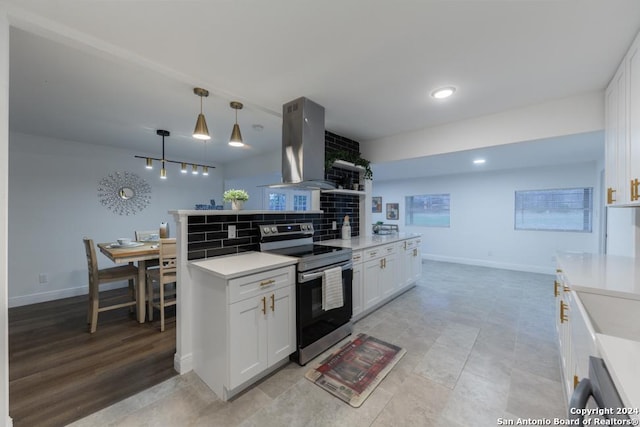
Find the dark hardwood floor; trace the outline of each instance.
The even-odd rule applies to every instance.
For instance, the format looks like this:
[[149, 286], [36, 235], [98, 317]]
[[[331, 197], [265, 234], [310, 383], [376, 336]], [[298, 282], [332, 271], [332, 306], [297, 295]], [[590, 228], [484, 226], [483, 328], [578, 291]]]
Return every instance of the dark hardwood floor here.
[[[173, 368], [173, 358], [175, 351], [175, 308], [167, 310], [166, 331], [159, 332], [159, 314], [156, 310], [153, 323], [139, 324], [127, 308], [100, 313], [96, 334], [89, 334], [86, 320], [87, 312], [87, 297], [82, 296], [9, 309], [9, 360], [10, 380], [9, 384], [10, 414], [16, 427], [37, 426], [63, 426], [161, 382], [177, 374]], [[116, 300], [126, 295], [126, 288], [100, 294]]]

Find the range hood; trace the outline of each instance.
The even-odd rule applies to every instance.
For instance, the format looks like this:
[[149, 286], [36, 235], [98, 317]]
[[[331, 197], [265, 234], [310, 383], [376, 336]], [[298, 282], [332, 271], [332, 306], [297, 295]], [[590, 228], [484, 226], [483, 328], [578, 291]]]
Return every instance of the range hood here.
[[324, 179], [325, 143], [325, 111], [323, 107], [307, 98], [301, 97], [283, 105], [282, 144], [282, 183], [272, 185], [268, 187], [294, 187], [306, 189], [335, 189], [335, 185]]

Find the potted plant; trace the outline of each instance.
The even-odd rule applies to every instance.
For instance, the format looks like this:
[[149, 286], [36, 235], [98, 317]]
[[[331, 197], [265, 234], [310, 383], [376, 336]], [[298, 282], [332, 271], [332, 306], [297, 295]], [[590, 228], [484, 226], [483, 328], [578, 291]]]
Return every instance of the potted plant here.
[[231, 202], [233, 210], [238, 210], [242, 209], [243, 203], [249, 199], [248, 193], [244, 190], [228, 189], [230, 190], [225, 191], [223, 195], [223, 200], [226, 202]]
[[370, 166], [370, 161], [361, 157], [360, 153], [344, 150], [333, 150], [326, 153], [325, 158], [325, 170], [328, 170], [332, 167], [335, 160], [343, 160], [352, 163], [357, 166], [362, 166], [364, 169], [363, 179], [372, 179], [372, 170]]

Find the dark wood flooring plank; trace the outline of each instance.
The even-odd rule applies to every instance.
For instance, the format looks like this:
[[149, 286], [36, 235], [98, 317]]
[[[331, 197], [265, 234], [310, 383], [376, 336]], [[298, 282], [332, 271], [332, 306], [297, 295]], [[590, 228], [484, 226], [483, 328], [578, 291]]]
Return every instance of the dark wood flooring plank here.
[[[63, 426], [135, 394], [174, 376], [173, 361], [175, 350], [175, 309], [167, 312], [166, 332], [159, 333], [159, 320], [139, 325], [127, 308], [100, 313], [97, 333], [89, 335], [86, 320], [86, 297], [82, 296], [9, 309], [9, 323], [10, 413], [16, 427], [31, 426]], [[125, 290], [108, 291], [109, 298], [116, 299], [126, 297]]]

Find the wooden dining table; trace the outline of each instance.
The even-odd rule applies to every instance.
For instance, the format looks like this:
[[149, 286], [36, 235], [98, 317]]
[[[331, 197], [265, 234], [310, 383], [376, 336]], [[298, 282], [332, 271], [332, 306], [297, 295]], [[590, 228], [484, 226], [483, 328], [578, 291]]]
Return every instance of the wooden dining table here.
[[143, 244], [132, 247], [111, 247], [115, 244], [111, 242], [109, 243], [98, 243], [99, 250], [112, 261], [117, 264], [127, 264], [131, 262], [137, 262], [138, 268], [137, 307], [138, 319], [139, 323], [144, 323], [146, 316], [146, 261], [159, 259], [159, 242], [138, 242]]

